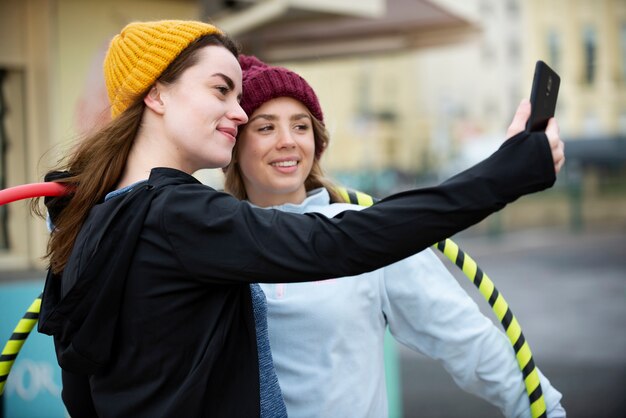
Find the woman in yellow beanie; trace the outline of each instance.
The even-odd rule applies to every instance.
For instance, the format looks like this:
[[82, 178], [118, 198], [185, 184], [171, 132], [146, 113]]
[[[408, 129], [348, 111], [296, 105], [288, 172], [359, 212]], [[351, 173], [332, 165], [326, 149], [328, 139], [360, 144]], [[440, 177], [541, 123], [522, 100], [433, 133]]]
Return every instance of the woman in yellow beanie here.
[[558, 134], [518, 134], [482, 163], [435, 188], [411, 191], [390, 197], [362, 212], [347, 212], [335, 220], [313, 214], [299, 215], [258, 209], [198, 182], [192, 175], [197, 169], [225, 167], [229, 162], [239, 127], [248, 121], [238, 101], [242, 91], [242, 75], [233, 43], [215, 26], [193, 21], [131, 22], [112, 40], [104, 64], [106, 83], [113, 119], [108, 125], [82, 141], [59, 167], [47, 175], [47, 180], [67, 184], [70, 196], [46, 202], [53, 226], [49, 246], [49, 268], [40, 315], [39, 331], [54, 336], [57, 359], [63, 371], [63, 399], [71, 416], [134, 417], [274, 417], [287, 415], [271, 360], [265, 325], [265, 301], [257, 281], [276, 282], [308, 281], [363, 273], [400, 260], [477, 222], [522, 195], [550, 187], [563, 162], [563, 146]]

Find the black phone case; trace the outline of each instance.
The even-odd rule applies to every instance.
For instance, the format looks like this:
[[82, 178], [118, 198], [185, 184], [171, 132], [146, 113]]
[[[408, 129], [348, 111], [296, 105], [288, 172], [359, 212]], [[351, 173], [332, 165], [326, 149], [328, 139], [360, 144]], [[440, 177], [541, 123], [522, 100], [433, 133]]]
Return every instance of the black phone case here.
[[526, 126], [526, 131], [530, 132], [535, 131], [544, 131], [550, 118], [554, 116], [560, 83], [560, 76], [543, 61], [537, 61], [534, 75], [530, 98], [531, 106], [531, 113]]

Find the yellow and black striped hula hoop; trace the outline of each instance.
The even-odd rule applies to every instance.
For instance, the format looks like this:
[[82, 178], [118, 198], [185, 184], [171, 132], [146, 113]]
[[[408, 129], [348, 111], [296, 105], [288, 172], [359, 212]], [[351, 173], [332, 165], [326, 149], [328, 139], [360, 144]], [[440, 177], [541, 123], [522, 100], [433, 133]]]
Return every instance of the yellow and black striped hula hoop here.
[[41, 293], [32, 303], [18, 323], [9, 339], [6, 343], [0, 355], [0, 396], [2, 396], [8, 376], [16, 358], [30, 333], [38, 321], [41, 304]]
[[[453, 240], [447, 239], [432, 246], [440, 251], [453, 263], [462, 270], [465, 275], [475, 285], [491, 307], [494, 313], [500, 322], [515, 352], [517, 362], [521, 371], [529, 400], [532, 418], [546, 418], [547, 414], [545, 402], [540, 383], [539, 375], [528, 343], [523, 335], [520, 325], [503, 296], [496, 288], [491, 280], [468, 254], [463, 252]], [[364, 193], [339, 187], [335, 189], [346, 202], [363, 206], [371, 206], [374, 202], [374, 198]]]

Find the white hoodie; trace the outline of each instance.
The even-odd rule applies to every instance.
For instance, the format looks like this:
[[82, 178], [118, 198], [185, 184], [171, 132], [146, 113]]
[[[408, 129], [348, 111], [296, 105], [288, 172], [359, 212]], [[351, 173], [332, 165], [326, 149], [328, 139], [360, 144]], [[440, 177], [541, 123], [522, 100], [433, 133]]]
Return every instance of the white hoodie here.
[[[486, 400], [500, 409], [506, 417], [530, 417], [529, 403], [514, 352], [507, 338], [479, 309], [433, 252], [428, 250], [381, 269], [355, 277], [305, 283], [279, 284], [261, 284], [267, 298], [269, 335], [275, 367], [290, 417], [358, 417], [380, 418], [388, 416], [383, 350], [387, 325], [397, 341], [414, 350], [439, 361], [461, 388]], [[361, 210], [359, 206], [341, 203], [331, 204], [328, 193], [324, 188], [311, 192], [301, 205], [287, 204], [273, 208], [294, 213], [316, 212], [331, 217], [346, 210]], [[565, 412], [560, 403], [561, 394], [551, 386], [548, 380], [539, 372], [541, 384], [549, 417], [565, 417]], [[336, 257], [350, 256], [348, 251]]]

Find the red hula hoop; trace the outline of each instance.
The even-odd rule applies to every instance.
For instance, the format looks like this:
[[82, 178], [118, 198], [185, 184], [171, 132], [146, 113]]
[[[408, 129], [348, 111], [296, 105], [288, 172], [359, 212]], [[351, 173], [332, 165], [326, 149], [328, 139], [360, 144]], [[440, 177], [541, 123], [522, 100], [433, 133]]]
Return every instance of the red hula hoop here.
[[35, 183], [20, 185], [0, 190], [0, 206], [9, 203], [30, 198], [52, 196], [61, 196], [67, 194], [67, 188], [62, 184], [54, 182], [43, 182], [41, 183]]

